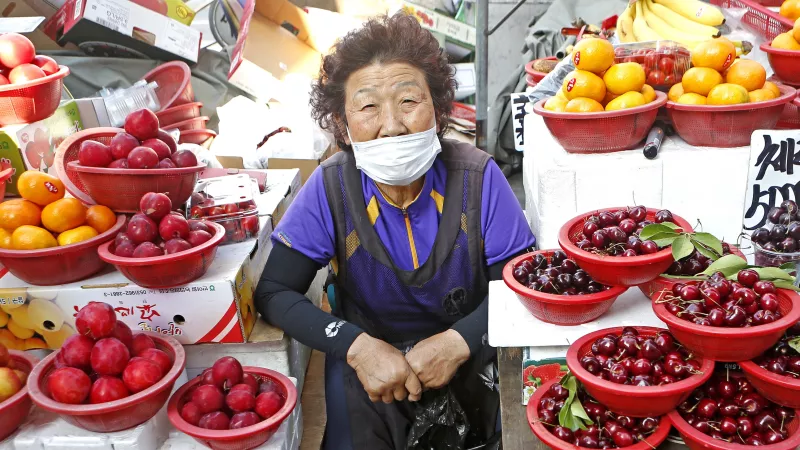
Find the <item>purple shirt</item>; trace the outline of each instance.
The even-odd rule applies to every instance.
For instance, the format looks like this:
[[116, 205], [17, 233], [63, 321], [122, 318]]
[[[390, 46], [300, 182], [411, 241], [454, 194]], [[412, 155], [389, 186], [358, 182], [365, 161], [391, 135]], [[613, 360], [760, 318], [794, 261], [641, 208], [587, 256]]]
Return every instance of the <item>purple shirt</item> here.
[[[369, 218], [395, 265], [402, 270], [412, 270], [422, 265], [430, 254], [438, 229], [444, 200], [447, 172], [443, 162], [437, 159], [425, 177], [423, 189], [417, 198], [407, 209], [406, 214], [384, 197], [373, 181], [361, 172], [364, 199]], [[533, 246], [535, 241], [520, 205], [506, 179], [494, 161], [490, 159], [484, 173], [481, 204], [481, 223], [485, 257], [487, 266], [503, 260]], [[298, 251], [321, 265], [326, 265], [335, 255], [335, 238], [332, 214], [328, 204], [321, 168], [317, 168], [300, 191], [272, 235], [272, 239]]]

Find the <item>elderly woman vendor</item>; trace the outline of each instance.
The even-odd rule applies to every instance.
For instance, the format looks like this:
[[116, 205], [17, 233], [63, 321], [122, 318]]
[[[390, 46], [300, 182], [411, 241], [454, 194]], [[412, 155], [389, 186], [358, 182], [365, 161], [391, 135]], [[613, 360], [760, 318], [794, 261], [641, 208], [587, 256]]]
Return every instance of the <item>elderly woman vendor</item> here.
[[[485, 371], [495, 355], [487, 343], [489, 280], [498, 280], [507, 261], [534, 245], [535, 240], [519, 204], [500, 169], [487, 154], [470, 145], [443, 138], [455, 91], [454, 74], [436, 39], [410, 16], [399, 14], [392, 17], [372, 20], [343, 38], [323, 60], [319, 81], [314, 85], [311, 104], [316, 121], [335, 135], [342, 151], [325, 161], [310, 177], [272, 235], [274, 245], [257, 289], [257, 309], [267, 320], [301, 342], [326, 354], [326, 382], [327, 424], [324, 448], [339, 450], [403, 450], [414, 416], [414, 403], [427, 391], [450, 386], [469, 419], [471, 435], [485, 441], [496, 432], [499, 400], [491, 372]], [[329, 262], [335, 274], [333, 315], [322, 311], [304, 297], [317, 271]]]

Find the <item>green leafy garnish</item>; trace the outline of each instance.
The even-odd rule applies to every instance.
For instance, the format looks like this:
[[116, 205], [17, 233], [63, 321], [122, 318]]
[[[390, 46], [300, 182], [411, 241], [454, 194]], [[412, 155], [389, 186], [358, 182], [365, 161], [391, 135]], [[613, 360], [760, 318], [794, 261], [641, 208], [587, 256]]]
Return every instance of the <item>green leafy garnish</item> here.
[[639, 236], [641, 240], [653, 240], [659, 248], [661, 248], [672, 245], [672, 250], [673, 258], [677, 261], [690, 256], [695, 250], [711, 260], [716, 260], [722, 257], [723, 251], [722, 242], [710, 233], [699, 232], [697, 233], [689, 233], [680, 231], [678, 226], [669, 222], [655, 224], [651, 224], [644, 227]]
[[568, 391], [568, 398], [564, 401], [564, 405], [559, 413], [558, 417], [559, 425], [574, 431], [580, 429], [585, 430], [587, 426], [594, 424], [588, 416], [577, 395], [578, 389], [578, 381], [571, 373], [564, 376], [560, 382], [563, 387]]

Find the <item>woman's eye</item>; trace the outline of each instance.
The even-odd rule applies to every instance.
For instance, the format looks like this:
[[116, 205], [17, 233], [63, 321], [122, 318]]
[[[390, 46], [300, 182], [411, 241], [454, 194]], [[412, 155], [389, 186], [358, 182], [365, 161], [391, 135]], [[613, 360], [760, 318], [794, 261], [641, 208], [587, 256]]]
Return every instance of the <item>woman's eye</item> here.
[[415, 103], [415, 101], [411, 99], [404, 99], [403, 101], [404, 105], [406, 103]]
[[362, 110], [366, 110], [370, 108], [374, 108], [376, 106], [373, 104], [369, 104], [364, 106], [363, 105]]

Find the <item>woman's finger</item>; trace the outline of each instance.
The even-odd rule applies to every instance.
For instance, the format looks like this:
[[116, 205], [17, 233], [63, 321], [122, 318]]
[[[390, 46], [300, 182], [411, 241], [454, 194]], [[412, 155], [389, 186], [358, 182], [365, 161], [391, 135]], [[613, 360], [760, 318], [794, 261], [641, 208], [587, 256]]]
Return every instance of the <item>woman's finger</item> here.
[[393, 391], [390, 390], [383, 393], [381, 399], [385, 404], [389, 404], [393, 403], [394, 399], [394, 396]]
[[405, 400], [408, 395], [408, 393], [406, 389], [402, 386], [399, 386], [394, 388], [393, 392], [394, 398], [394, 400], [398, 401], [402, 401]]

